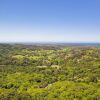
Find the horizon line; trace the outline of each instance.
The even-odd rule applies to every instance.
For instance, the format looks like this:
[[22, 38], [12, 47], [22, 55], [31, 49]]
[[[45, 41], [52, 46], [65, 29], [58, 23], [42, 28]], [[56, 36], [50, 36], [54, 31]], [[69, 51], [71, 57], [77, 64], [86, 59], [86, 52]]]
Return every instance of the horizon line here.
[[50, 42], [52, 41], [48, 42], [50, 41], [46, 42], [21, 42], [17, 41], [19, 42], [0, 42], [0, 44], [15, 44], [19, 43], [17, 44], [29, 43], [27, 44], [32, 43], [30, 44], [34, 43], [32, 44], [37, 43], [41, 44], [44, 43], [42, 44], [49, 43], [53, 44], [56, 43], [66, 43], [71, 44], [69, 43], [73, 44], [73, 43], [77, 44], [81, 43], [85, 43], [88, 44], [86, 43], [93, 44], [98, 43], [96, 44], [100, 43], [100, 42], [63, 42], [65, 41], [59, 42]]

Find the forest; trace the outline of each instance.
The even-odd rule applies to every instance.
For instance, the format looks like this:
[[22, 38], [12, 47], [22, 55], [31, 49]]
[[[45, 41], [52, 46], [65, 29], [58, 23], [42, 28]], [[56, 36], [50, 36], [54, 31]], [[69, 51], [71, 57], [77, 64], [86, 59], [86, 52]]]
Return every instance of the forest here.
[[56, 44], [52, 45], [44, 45], [14, 44], [0, 44], [0, 100], [100, 100], [100, 46], [69, 46]]

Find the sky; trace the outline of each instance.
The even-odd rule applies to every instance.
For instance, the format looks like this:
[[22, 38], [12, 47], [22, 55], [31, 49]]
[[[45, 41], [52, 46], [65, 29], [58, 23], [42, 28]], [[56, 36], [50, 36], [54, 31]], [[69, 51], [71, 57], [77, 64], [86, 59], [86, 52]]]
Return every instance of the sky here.
[[100, 0], [0, 0], [0, 42], [89, 42], [99, 42], [100, 44]]

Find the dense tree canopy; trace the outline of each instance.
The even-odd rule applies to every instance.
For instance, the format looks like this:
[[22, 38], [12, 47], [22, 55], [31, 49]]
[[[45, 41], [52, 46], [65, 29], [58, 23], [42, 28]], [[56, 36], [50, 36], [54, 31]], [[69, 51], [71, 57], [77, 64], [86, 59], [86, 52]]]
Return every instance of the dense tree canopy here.
[[100, 100], [100, 47], [92, 47], [72, 46], [52, 45], [42, 45], [44, 46], [38, 45], [18, 45], [0, 44], [0, 100]]

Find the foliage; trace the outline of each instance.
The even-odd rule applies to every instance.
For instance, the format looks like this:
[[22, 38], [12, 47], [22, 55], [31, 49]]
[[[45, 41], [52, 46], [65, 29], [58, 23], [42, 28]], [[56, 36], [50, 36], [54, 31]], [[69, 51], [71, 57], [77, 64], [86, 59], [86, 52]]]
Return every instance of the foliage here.
[[77, 47], [73, 46], [73, 47], [54, 45], [53, 47], [52, 45], [48, 46], [42, 45], [44, 46], [30, 45], [19, 45], [15, 44], [15, 45], [4, 44], [0, 44], [0, 100], [100, 100], [100, 47]]

